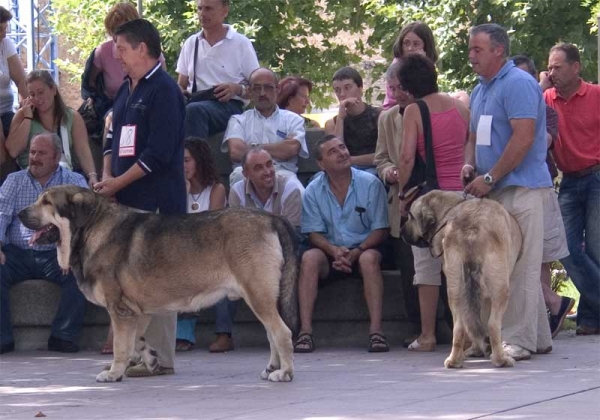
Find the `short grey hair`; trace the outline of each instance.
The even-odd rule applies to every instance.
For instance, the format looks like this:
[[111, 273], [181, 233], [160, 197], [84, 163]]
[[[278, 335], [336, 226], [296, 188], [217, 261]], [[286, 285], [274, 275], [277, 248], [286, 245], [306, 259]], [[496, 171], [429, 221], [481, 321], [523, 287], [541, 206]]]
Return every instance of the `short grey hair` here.
[[270, 157], [270, 153], [264, 149], [264, 147], [260, 145], [256, 146], [250, 147], [243, 155], [241, 160], [241, 164], [242, 168], [245, 168], [246, 163], [250, 155], [256, 154], [265, 151]]
[[501, 26], [497, 24], [493, 23], [487, 23], [476, 26], [471, 29], [469, 34], [471, 37], [476, 35], [480, 33], [485, 33], [489, 35], [491, 43], [494, 48], [501, 46], [504, 48], [504, 57], [508, 58], [510, 54], [510, 40], [507, 31]]
[[396, 59], [396, 61], [389, 66], [385, 74], [386, 80], [388, 80], [392, 78], [393, 77], [397, 78], [399, 80], [398, 74], [402, 63], [402, 59], [400, 58], [401, 59]]
[[53, 147], [55, 151], [58, 155], [62, 155], [62, 141], [60, 137], [59, 137], [57, 133], [45, 132], [44, 132], [37, 135], [32, 138], [31, 142], [38, 138], [45, 138], [49, 139], [52, 143]]

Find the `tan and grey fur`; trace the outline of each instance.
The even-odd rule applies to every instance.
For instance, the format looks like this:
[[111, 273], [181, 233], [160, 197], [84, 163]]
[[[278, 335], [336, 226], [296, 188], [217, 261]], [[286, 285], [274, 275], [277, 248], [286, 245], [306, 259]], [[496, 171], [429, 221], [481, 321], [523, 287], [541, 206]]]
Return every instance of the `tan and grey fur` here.
[[415, 200], [411, 207], [408, 221], [402, 228], [401, 236], [410, 244], [427, 243], [433, 255], [442, 255], [444, 261], [443, 266], [447, 281], [449, 303], [454, 322], [452, 352], [445, 362], [446, 368], [457, 368], [463, 365], [465, 338], [469, 337], [472, 341], [471, 354], [482, 354], [486, 352], [485, 338], [489, 336], [491, 348], [491, 360], [495, 367], [511, 367], [516, 362], [504, 352], [501, 338], [502, 318], [507, 306], [510, 293], [510, 276], [521, 250], [522, 238], [520, 229], [516, 221], [501, 204], [489, 199], [465, 199], [453, 192], [433, 191]]
[[115, 204], [87, 189], [71, 186], [48, 188], [35, 203], [20, 212], [19, 217], [25, 226], [38, 231], [37, 244], [57, 242], [59, 264], [63, 270], [72, 269], [80, 288], [88, 300], [108, 310], [114, 332], [114, 359], [110, 370], [101, 372], [96, 379], [100, 382], [120, 381], [129, 362], [140, 357], [151, 371], [158, 368], [156, 352], [146, 344], [143, 335], [153, 314], [175, 311], [190, 312], [213, 305], [225, 296], [231, 299], [243, 298], [266, 329], [271, 351], [269, 363], [260, 376], [271, 381], [291, 381], [293, 377], [292, 331], [297, 325], [296, 285], [298, 270], [297, 246], [293, 229], [284, 219], [256, 210], [240, 208], [186, 215], [162, 215], [150, 213], [137, 213]]

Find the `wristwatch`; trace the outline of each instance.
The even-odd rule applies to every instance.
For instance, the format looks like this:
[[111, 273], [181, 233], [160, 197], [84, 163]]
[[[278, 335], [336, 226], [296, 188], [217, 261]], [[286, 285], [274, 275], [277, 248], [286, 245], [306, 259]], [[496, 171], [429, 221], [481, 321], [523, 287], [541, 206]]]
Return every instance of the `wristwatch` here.
[[484, 175], [483, 180], [486, 185], [490, 186], [492, 185], [494, 181], [492, 176], [489, 172]]
[[240, 84], [241, 88], [241, 92], [239, 96], [243, 98], [244, 97], [245, 97], [247, 89], [245, 85], [242, 83]]

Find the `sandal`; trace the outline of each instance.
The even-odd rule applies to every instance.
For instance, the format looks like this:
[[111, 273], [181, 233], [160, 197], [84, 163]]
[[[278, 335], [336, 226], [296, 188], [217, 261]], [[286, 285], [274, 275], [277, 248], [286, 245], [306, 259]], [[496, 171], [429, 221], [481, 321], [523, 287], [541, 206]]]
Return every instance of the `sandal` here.
[[410, 351], [419, 352], [430, 352], [434, 351], [436, 346], [436, 342], [426, 342], [420, 343], [416, 338], [408, 347], [409, 352]]
[[180, 352], [189, 351], [193, 349], [194, 347], [194, 343], [184, 339], [176, 339], [176, 346], [175, 348], [176, 352]]
[[374, 333], [369, 335], [369, 343], [368, 352], [374, 353], [383, 352], [389, 352], [389, 346], [387, 342], [385, 335], [378, 333]]
[[111, 342], [108, 342], [104, 343], [101, 349], [101, 352], [99, 352], [103, 355], [109, 355], [113, 354], [113, 343]]
[[310, 353], [314, 351], [315, 347], [314, 340], [312, 334], [308, 333], [300, 333], [297, 338], [296, 342], [294, 344], [294, 353]]

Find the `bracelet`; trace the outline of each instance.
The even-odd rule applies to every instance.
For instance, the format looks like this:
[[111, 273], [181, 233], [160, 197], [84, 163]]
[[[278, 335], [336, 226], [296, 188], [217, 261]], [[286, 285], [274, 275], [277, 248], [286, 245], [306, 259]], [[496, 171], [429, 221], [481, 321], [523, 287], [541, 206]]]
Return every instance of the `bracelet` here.
[[404, 200], [406, 198], [404, 193], [399, 193], [398, 195], [398, 199], [400, 200]]
[[24, 119], [31, 120], [33, 120], [33, 117], [30, 117], [24, 116]]
[[461, 170], [462, 171], [465, 167], [469, 167], [474, 171], [475, 171], [475, 167], [473, 165], [469, 164], [464, 164]]
[[88, 178], [88, 179], [92, 177], [92, 176], [96, 176], [94, 177], [98, 178], [98, 174], [95, 172], [91, 172], [87, 174]]

